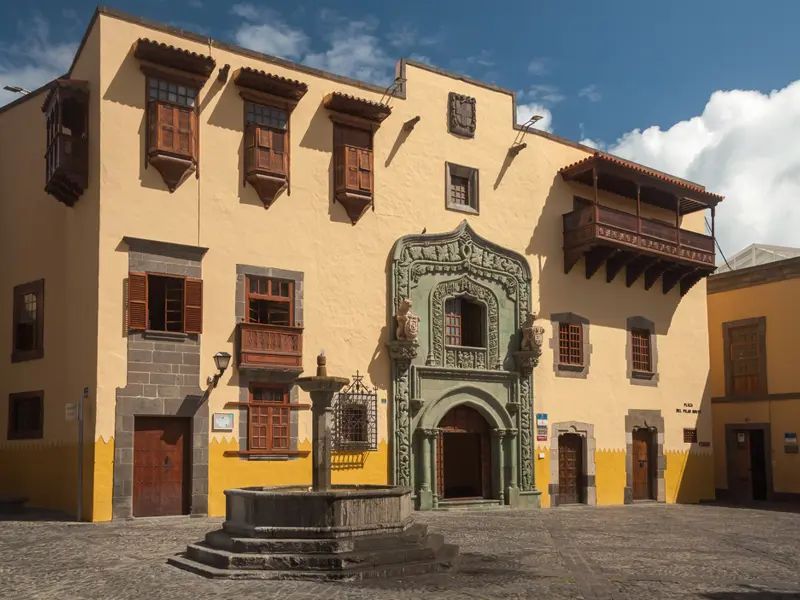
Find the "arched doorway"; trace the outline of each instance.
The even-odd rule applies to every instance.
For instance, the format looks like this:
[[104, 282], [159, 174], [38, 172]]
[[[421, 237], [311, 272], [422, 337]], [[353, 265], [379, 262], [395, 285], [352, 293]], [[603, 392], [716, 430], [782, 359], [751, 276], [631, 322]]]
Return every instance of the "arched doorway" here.
[[585, 502], [583, 492], [583, 477], [584, 473], [583, 458], [584, 452], [582, 436], [574, 433], [565, 433], [558, 436], [558, 458], [559, 476], [558, 485], [559, 495], [558, 504], [573, 504]]
[[471, 407], [457, 406], [446, 413], [439, 423], [439, 434], [437, 446], [437, 493], [441, 499], [491, 498], [491, 458], [489, 425], [480, 413]]
[[634, 429], [632, 436], [632, 497], [633, 501], [642, 500], [654, 500], [656, 497], [654, 493], [655, 489], [655, 470], [656, 466], [655, 453], [656, 446], [654, 438], [654, 431], [645, 428]]

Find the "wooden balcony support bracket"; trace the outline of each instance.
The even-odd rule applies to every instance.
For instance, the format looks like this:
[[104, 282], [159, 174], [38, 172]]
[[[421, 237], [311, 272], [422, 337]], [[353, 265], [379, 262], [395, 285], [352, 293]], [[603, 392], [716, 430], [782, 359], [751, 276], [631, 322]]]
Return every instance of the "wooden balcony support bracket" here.
[[662, 288], [663, 294], [667, 294], [687, 276], [696, 271], [696, 269], [692, 267], [676, 267], [664, 273], [662, 277]]
[[657, 263], [659, 259], [646, 256], [640, 256], [627, 264], [626, 273], [626, 286], [631, 287], [641, 276], [649, 268]]
[[586, 254], [586, 270], [585, 274], [587, 280], [591, 278], [608, 259], [618, 251], [616, 249], [602, 246], [593, 249]]
[[661, 276], [671, 268], [670, 264], [662, 261], [658, 261], [646, 269], [645, 274], [645, 290], [650, 290], [655, 284]]
[[692, 273], [681, 279], [680, 284], [680, 293], [681, 297], [685, 296], [692, 287], [702, 279], [710, 273], [697, 269]]
[[625, 266], [636, 258], [637, 254], [632, 251], [618, 251], [607, 260], [606, 265], [606, 280], [609, 284], [614, 280], [617, 275]]
[[568, 274], [575, 265], [580, 259], [583, 255], [583, 252], [579, 249], [564, 250], [564, 273]]

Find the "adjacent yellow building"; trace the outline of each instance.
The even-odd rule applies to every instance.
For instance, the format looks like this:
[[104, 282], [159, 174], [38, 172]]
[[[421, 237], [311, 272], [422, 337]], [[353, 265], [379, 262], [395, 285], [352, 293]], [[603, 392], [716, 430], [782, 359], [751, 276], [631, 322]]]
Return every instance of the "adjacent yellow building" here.
[[799, 500], [800, 496], [800, 457], [797, 438], [800, 427], [800, 378], [793, 350], [793, 341], [800, 332], [800, 320], [796, 308], [796, 298], [800, 291], [800, 258], [791, 258], [714, 274], [708, 281], [709, 338], [711, 345], [711, 386], [715, 457], [715, 476], [718, 498], [741, 502], [756, 500]]
[[98, 9], [66, 76], [0, 109], [0, 238], [7, 261], [0, 298], [0, 336], [13, 351], [0, 370], [0, 397], [9, 404], [0, 414], [0, 497], [25, 497], [33, 505], [63, 510], [93, 520], [174, 514], [225, 514], [225, 488], [310, 482], [308, 399], [292, 382], [324, 349], [330, 374], [353, 378], [335, 406], [334, 482], [410, 485], [419, 510], [468, 504], [531, 507], [568, 503], [690, 502], [714, 497], [705, 276], [714, 270], [714, 239], [704, 234], [703, 212], [722, 200], [702, 187], [516, 123], [515, 93], [411, 61], [399, 61], [396, 79], [387, 90], [106, 9]]

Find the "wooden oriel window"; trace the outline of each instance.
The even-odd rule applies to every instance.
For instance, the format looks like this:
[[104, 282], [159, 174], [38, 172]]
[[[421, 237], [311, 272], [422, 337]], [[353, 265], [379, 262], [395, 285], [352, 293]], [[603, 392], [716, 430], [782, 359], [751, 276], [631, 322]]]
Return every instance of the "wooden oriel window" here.
[[582, 325], [570, 323], [559, 323], [559, 363], [567, 365], [583, 365]]
[[290, 419], [289, 390], [284, 387], [267, 386], [258, 384], [251, 384], [249, 395], [248, 418], [248, 450], [271, 452], [283, 450], [290, 450]]
[[148, 330], [152, 331], [197, 334], [202, 333], [202, 280], [167, 275], [144, 273], [129, 273], [128, 298], [128, 327], [133, 330]]
[[460, 297], [448, 299], [445, 304], [445, 344], [450, 345], [472, 347], [483, 347], [483, 310], [480, 304], [471, 301], [465, 298]]
[[43, 435], [43, 401], [44, 395], [43, 391], [9, 394], [9, 406], [7, 440], [27, 439], [41, 439]]
[[290, 280], [283, 280], [265, 277], [247, 276], [247, 323], [255, 323], [288, 326], [293, 326], [294, 304], [294, 282]]
[[373, 194], [373, 137], [371, 131], [334, 123], [334, 154], [336, 190], [368, 196]]
[[19, 362], [43, 357], [44, 295], [44, 279], [37, 281], [15, 286], [13, 304], [13, 337], [12, 362]]
[[248, 174], [254, 171], [264, 172], [270, 175], [286, 179], [288, 175], [288, 113], [284, 110], [249, 102], [245, 102], [246, 116], [246, 133], [245, 138], [246, 160], [246, 170]]
[[631, 337], [633, 371], [650, 373], [652, 369], [651, 334], [650, 331], [642, 329], [632, 329], [630, 333]]
[[197, 155], [197, 117], [195, 108], [197, 88], [150, 76], [148, 80], [148, 99], [149, 153], [159, 152], [196, 161]]
[[760, 380], [762, 368], [761, 344], [759, 328], [757, 324], [731, 327], [729, 333], [729, 356], [731, 375], [731, 392], [736, 395], [750, 394], [760, 392], [762, 384]]

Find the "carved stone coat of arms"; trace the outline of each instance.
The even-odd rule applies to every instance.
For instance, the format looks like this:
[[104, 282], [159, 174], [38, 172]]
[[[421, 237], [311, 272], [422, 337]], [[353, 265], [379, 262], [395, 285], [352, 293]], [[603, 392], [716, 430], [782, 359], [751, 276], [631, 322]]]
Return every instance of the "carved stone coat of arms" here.
[[476, 126], [476, 99], [471, 97], [449, 92], [448, 128], [449, 132], [465, 137], [474, 137]]

